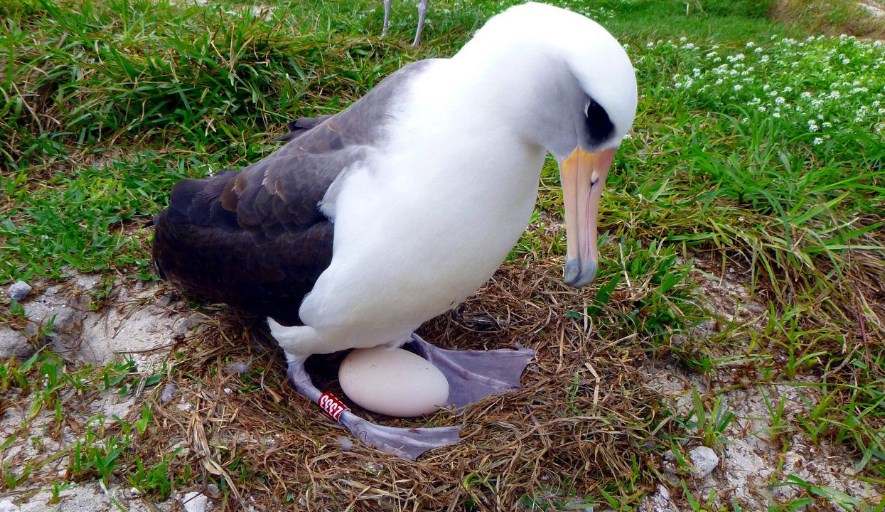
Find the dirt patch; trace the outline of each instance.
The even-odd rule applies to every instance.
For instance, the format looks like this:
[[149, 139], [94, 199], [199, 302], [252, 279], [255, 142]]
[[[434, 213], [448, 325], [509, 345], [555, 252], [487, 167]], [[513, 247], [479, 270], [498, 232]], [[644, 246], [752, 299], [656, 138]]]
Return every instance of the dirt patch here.
[[[23, 303], [26, 318], [0, 326], [0, 357], [26, 360], [38, 350], [49, 350], [61, 356], [63, 364], [78, 367], [86, 365], [104, 365], [129, 360], [134, 363], [130, 371], [148, 375], [157, 371], [163, 366], [175, 341], [193, 333], [203, 317], [179, 301], [172, 301], [169, 287], [136, 282], [101, 290], [101, 277], [80, 275], [62, 284], [38, 284]], [[136, 418], [147, 398], [142, 390], [125, 394], [113, 389], [102, 392], [87, 392], [71, 387], [63, 390], [58, 398], [64, 405], [64, 417], [60, 422], [56, 411], [45, 406], [34, 415], [33, 402], [23, 397], [5, 393], [0, 421], [0, 438], [7, 440], [9, 445], [0, 453], [0, 463], [12, 474], [19, 473], [27, 461], [46, 460], [23, 484], [12, 491], [0, 492], [0, 510], [36, 511], [58, 502], [61, 510], [78, 511], [119, 510], [118, 505], [133, 511], [168, 510], [174, 500], [162, 505], [143, 501], [139, 492], [123, 481], [105, 484], [98, 481], [71, 482], [71, 463], [68, 456], [54, 457], [60, 453], [65, 453], [81, 439], [86, 429], [94, 429], [103, 433], [113, 429], [117, 418]], [[52, 481], [60, 485], [57, 497], [48, 488]]]

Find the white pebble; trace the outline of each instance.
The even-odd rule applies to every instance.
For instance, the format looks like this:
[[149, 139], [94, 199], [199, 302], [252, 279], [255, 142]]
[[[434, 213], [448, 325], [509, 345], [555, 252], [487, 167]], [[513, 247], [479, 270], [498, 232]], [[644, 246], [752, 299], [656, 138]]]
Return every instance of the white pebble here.
[[699, 446], [694, 448], [689, 452], [689, 456], [694, 467], [693, 476], [696, 478], [703, 478], [707, 476], [716, 468], [719, 463], [719, 458], [713, 449], [705, 446]]
[[205, 512], [208, 506], [208, 497], [198, 492], [188, 492], [183, 496], [182, 502], [185, 512]]
[[177, 390], [177, 386], [173, 383], [170, 382], [165, 385], [161, 393], [160, 398], [161, 403], [166, 404], [172, 399], [175, 394]]
[[11, 299], [21, 302], [27, 297], [30, 292], [32, 288], [30, 285], [23, 281], [19, 280], [10, 286], [7, 291], [7, 296]]

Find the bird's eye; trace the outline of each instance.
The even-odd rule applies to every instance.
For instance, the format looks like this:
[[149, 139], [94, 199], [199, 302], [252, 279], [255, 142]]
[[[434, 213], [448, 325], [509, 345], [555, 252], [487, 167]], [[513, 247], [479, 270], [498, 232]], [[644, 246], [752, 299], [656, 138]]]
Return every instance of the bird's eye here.
[[590, 99], [589, 103], [587, 105], [585, 114], [588, 119], [591, 119], [597, 115], [600, 110], [604, 111], [600, 105], [594, 100]]
[[614, 126], [604, 108], [591, 98], [586, 108], [587, 126], [589, 142], [593, 145], [601, 144], [608, 140], [612, 135], [614, 130]]

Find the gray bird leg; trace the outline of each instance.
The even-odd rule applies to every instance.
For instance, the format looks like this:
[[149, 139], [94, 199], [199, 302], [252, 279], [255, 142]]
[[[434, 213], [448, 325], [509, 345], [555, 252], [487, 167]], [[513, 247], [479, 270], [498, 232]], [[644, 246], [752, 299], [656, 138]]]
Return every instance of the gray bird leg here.
[[[369, 422], [347, 410], [338, 417], [338, 422], [348, 428], [352, 434], [368, 445], [403, 458], [414, 460], [427, 450], [452, 445], [460, 442], [460, 426], [432, 428], [399, 428], [382, 426]], [[298, 392], [319, 405], [323, 393], [313, 385], [311, 378], [304, 369], [305, 358], [294, 358], [289, 356], [288, 378]]]
[[418, 354], [426, 359], [444, 374], [449, 384], [449, 400], [447, 404], [459, 409], [486, 397], [499, 394], [511, 389], [519, 388], [521, 374], [526, 366], [535, 357], [535, 351], [528, 349], [517, 350], [503, 349], [487, 351], [481, 350], [467, 350], [461, 351], [440, 349], [425, 341], [416, 334], [412, 334], [410, 345]]
[[381, 37], [386, 37], [388, 34], [389, 24], [391, 5], [391, 0], [383, 0], [384, 10], [384, 15], [383, 28]]
[[[417, 47], [420, 43], [420, 39], [424, 24], [428, 5], [428, 0], [420, 0], [418, 7], [418, 12], [419, 18], [415, 38], [412, 45]], [[391, 0], [385, 0], [389, 2]]]

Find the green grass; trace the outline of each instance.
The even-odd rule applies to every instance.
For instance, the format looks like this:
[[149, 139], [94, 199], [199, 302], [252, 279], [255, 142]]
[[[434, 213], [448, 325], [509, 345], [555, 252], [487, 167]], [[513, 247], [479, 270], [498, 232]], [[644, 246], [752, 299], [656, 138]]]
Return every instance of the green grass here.
[[[799, 431], [810, 443], [832, 442], [854, 452], [865, 479], [885, 481], [885, 306], [883, 302], [885, 181], [885, 78], [883, 46], [847, 37], [810, 37], [800, 25], [788, 26], [768, 20], [769, 3], [754, 1], [561, 0], [560, 4], [597, 18], [627, 45], [639, 78], [641, 100], [634, 130], [619, 152], [601, 211], [602, 261], [598, 282], [583, 310], [569, 311], [569, 320], [593, 327], [609, 340], [637, 336], [641, 352], [675, 359], [707, 377], [739, 367], [760, 381], [795, 380], [816, 388], [820, 397], [790, 422], [776, 398], [767, 405], [779, 437]], [[106, 289], [116, 279], [153, 279], [149, 264], [150, 231], [142, 227], [166, 203], [172, 183], [255, 161], [278, 146], [273, 140], [290, 118], [339, 111], [401, 65], [421, 58], [451, 55], [485, 19], [516, 1], [432, 1], [422, 48], [409, 47], [416, 16], [412, 5], [395, 2], [390, 38], [380, 40], [382, 3], [372, 0], [273, 2], [267, 19], [252, 14], [250, 2], [218, 1], [203, 7], [162, 1], [0, 0], [0, 222], [0, 281], [63, 279], [74, 271], [105, 274]], [[175, 455], [151, 456], [134, 448], [135, 441], [157, 429], [148, 411], [136, 421], [96, 419], [68, 451], [71, 478], [120, 478], [157, 499], [166, 499], [176, 485], [189, 486], [195, 476]], [[79, 368], [46, 351], [31, 359], [0, 363], [0, 390], [30, 400], [30, 417], [48, 409], [64, 416], [63, 392], [111, 389], [134, 379], [125, 368]], [[691, 271], [700, 260], [710, 268], [737, 267], [751, 278], [753, 297], [769, 309], [768, 323], [760, 328], [726, 320], [712, 337], [691, 336], [677, 344], [672, 335], [716, 314], [703, 309]], [[532, 226], [511, 254], [508, 265], [530, 264], [564, 253], [564, 234], [548, 225], [562, 209], [555, 166], [548, 161]], [[695, 397], [692, 415], [676, 420], [675, 444], [690, 439], [717, 447], [731, 418], [718, 397]], [[599, 504], [633, 503], [650, 476], [638, 462], [632, 477], [602, 482]], [[854, 506], [847, 499], [793, 477], [783, 481], [806, 492], [784, 511], [827, 497]], [[24, 469], [2, 468], [1, 486], [16, 488], [46, 459]], [[489, 475], [474, 475], [463, 482], [468, 496], [494, 487]], [[19, 304], [0, 303], [0, 322], [16, 326], [23, 314]], [[542, 509], [550, 504], [527, 488], [525, 504]], [[688, 503], [699, 509], [707, 498], [694, 496]], [[107, 290], [93, 297], [99, 309]], [[53, 482], [55, 496], [68, 484]]]

